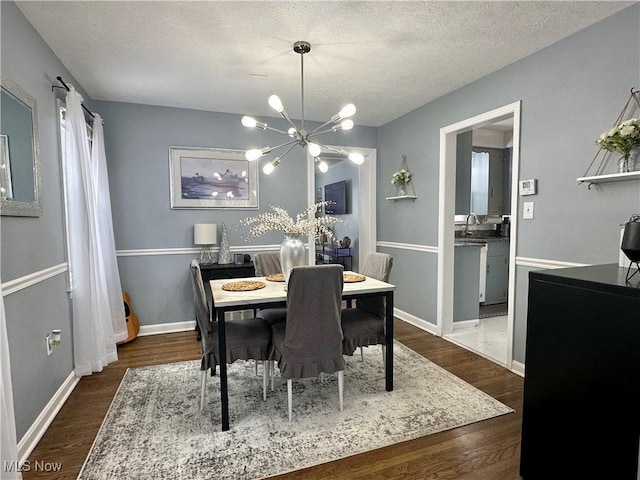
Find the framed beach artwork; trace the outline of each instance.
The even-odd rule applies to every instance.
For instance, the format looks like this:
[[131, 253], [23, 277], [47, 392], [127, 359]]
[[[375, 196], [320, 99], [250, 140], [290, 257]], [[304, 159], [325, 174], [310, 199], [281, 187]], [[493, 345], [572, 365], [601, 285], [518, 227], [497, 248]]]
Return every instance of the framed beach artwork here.
[[200, 209], [217, 208], [258, 209], [258, 161], [249, 162], [245, 159], [244, 151], [212, 148], [177, 147], [171, 146], [169, 150], [171, 198], [171, 209], [193, 208]]

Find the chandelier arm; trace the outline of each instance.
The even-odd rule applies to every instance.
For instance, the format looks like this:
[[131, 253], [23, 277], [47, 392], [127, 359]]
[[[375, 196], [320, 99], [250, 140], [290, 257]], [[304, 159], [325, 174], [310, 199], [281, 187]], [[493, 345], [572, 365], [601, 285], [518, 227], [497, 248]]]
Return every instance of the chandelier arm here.
[[[285, 110], [281, 111], [283, 112], [279, 112], [282, 117], [293, 127], [299, 135], [300, 131], [298, 128], [292, 121], [289, 117]], [[284, 133], [288, 135], [288, 133], [286, 132], [282, 132]]]
[[[331, 120], [329, 120], [311, 131], [311, 134], [316, 134], [317, 131], [323, 128], [332, 123], [336, 123]], [[329, 130], [324, 131], [327, 132], [331, 130]], [[318, 133], [323, 133], [321, 132], [320, 132]]]
[[291, 145], [283, 154], [278, 157], [281, 159], [285, 157], [283, 156], [285, 156], [297, 145], [293, 144], [295, 145]]
[[270, 151], [273, 151], [279, 148], [281, 148], [289, 145], [296, 146], [294, 145], [298, 143], [298, 140], [296, 139], [294, 140], [280, 144], [274, 147], [270, 147]]
[[317, 131], [317, 133], [315, 130], [308, 134], [307, 137], [310, 138], [319, 135], [332, 132], [332, 131], [336, 131], [332, 128], [321, 131]]
[[266, 126], [265, 129], [268, 130], [274, 131], [285, 135], [288, 135], [288, 132], [281, 130], [268, 126]]

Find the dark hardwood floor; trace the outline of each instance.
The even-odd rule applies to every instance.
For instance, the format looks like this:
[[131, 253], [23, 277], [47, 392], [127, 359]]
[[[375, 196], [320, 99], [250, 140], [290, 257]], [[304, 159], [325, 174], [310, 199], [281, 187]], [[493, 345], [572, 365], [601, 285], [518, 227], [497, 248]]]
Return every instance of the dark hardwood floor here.
[[[401, 321], [395, 320], [395, 338], [420, 354], [514, 409], [513, 413], [317, 466], [272, 478], [284, 480], [346, 479], [350, 480], [401, 479], [427, 480], [431, 479], [520, 480], [519, 467], [523, 390], [523, 379], [490, 361]], [[23, 473], [23, 479], [75, 479], [78, 475], [115, 393], [127, 368], [195, 359], [199, 359], [199, 345], [193, 331], [171, 334], [141, 337], [119, 347], [119, 360], [105, 368], [103, 372], [82, 378], [77, 386], [29, 458], [30, 465], [40, 462], [62, 463], [62, 470], [55, 473], [29, 471]]]

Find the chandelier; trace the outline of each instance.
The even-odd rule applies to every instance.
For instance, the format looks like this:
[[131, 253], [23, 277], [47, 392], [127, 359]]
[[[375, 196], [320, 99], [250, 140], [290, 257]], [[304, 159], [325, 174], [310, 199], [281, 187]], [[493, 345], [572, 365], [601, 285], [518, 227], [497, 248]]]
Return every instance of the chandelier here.
[[308, 152], [313, 158], [320, 171], [324, 172], [328, 171], [328, 165], [320, 157], [322, 150], [332, 152], [343, 158], [347, 158], [359, 166], [365, 161], [362, 154], [335, 148], [318, 143], [315, 139], [316, 136], [327, 133], [353, 129], [354, 122], [348, 118], [355, 114], [357, 108], [352, 104], [348, 104], [326, 122], [310, 132], [305, 131], [304, 96], [304, 54], [309, 53], [312, 45], [305, 41], [298, 41], [293, 44], [293, 51], [301, 56], [301, 100], [302, 110], [300, 129], [295, 125], [286, 112], [280, 99], [277, 95], [270, 96], [268, 100], [269, 105], [285, 119], [290, 126], [287, 132], [272, 127], [251, 117], [245, 116], [241, 120], [244, 127], [275, 131], [288, 136], [293, 139], [274, 147], [267, 146], [259, 149], [250, 149], [245, 152], [245, 158], [249, 161], [254, 161], [268, 154], [277, 149], [288, 147], [283, 153], [264, 165], [263, 172], [268, 175], [279, 165], [283, 157], [289, 153], [296, 145], [307, 147]]

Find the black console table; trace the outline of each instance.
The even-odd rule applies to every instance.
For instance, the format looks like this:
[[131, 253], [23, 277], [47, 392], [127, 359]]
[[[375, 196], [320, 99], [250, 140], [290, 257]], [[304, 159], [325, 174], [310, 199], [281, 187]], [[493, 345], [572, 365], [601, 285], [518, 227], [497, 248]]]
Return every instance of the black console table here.
[[526, 480], [549, 479], [599, 479], [636, 480], [640, 478], [638, 467], [640, 440], [640, 278], [625, 283], [626, 270], [614, 264], [529, 272], [529, 285], [520, 475]]
[[[255, 276], [254, 262], [246, 262], [242, 264], [200, 264], [201, 275], [202, 277], [207, 298], [211, 298], [211, 292], [209, 282], [210, 280], [221, 279], [242, 278]], [[201, 335], [198, 324], [196, 323], [197, 340], [201, 340]]]
[[242, 264], [202, 264], [200, 265], [203, 281], [206, 285], [211, 280], [218, 279], [251, 277], [255, 276], [255, 271], [253, 262], [246, 262]]

